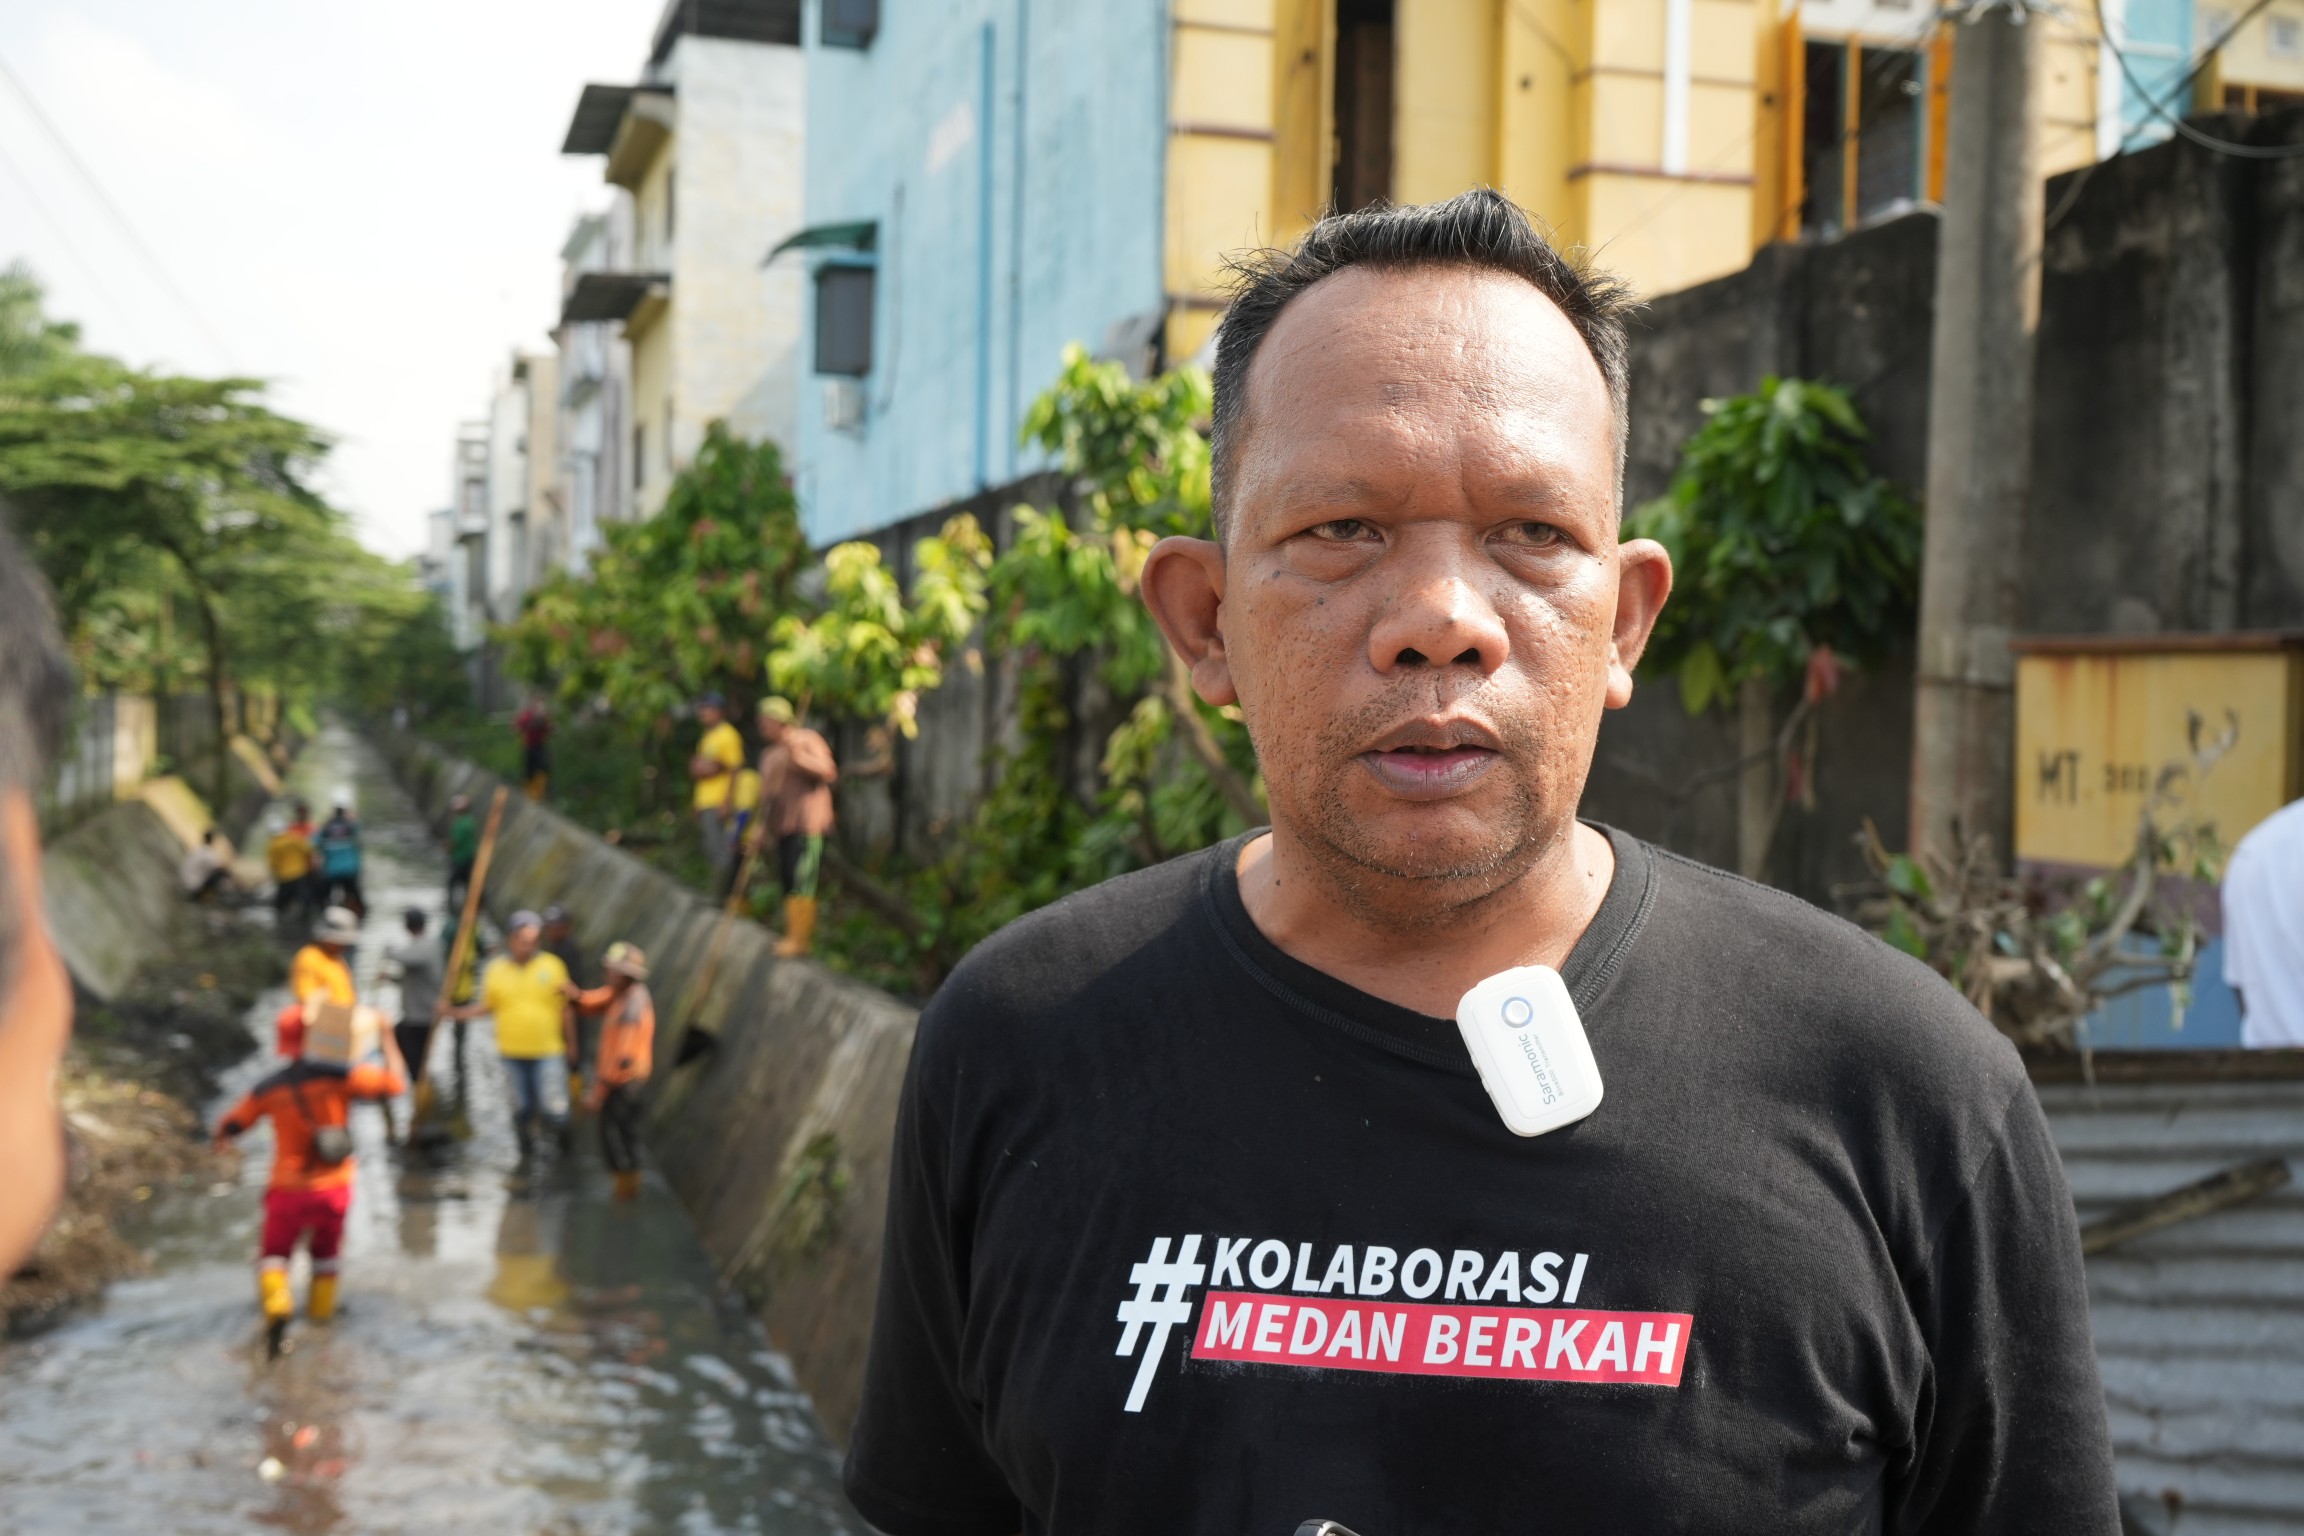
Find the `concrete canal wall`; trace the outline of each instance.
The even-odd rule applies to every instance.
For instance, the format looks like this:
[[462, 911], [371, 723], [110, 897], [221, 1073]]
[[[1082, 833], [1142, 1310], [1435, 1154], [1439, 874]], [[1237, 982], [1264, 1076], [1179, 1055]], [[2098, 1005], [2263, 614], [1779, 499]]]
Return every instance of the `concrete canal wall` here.
[[[131, 796], [79, 820], [67, 833], [44, 841], [42, 863], [43, 904], [57, 948], [76, 984], [102, 1001], [115, 1000], [141, 966], [172, 953], [187, 909], [179, 885], [180, 864], [203, 830], [215, 825], [228, 843], [254, 819], [270, 791], [246, 764], [235, 758], [229, 765], [233, 804], [220, 822], [184, 780], [168, 776], [147, 781]], [[263, 878], [261, 859], [234, 861], [243, 883]]]
[[[730, 921], [685, 887], [550, 810], [510, 795], [483, 901], [492, 919], [555, 902], [568, 907], [579, 946], [594, 955], [619, 938], [639, 944], [649, 957], [660, 1026], [647, 1126], [656, 1162], [698, 1224], [705, 1246], [790, 1359], [834, 1440], [844, 1442], [857, 1408], [878, 1274], [892, 1126], [917, 1010], [815, 964], [772, 956], [773, 934], [749, 921]], [[467, 793], [482, 816], [498, 779], [411, 736], [384, 732], [373, 738], [425, 815], [443, 828], [451, 796]]]

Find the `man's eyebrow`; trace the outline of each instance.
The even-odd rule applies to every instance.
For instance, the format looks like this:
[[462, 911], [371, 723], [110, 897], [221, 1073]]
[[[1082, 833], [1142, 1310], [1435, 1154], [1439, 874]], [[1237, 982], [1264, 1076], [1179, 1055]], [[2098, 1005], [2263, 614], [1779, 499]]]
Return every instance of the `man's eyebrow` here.
[[1309, 475], [1290, 479], [1278, 487], [1274, 499], [1284, 504], [1361, 504], [1380, 499], [1383, 494], [1373, 482], [1358, 476], [1333, 477]]

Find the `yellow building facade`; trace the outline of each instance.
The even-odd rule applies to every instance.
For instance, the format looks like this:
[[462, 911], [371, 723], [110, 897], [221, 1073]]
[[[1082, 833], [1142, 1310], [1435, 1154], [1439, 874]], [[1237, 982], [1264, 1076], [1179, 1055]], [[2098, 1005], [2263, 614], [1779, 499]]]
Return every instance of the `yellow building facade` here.
[[[1788, 6], [1777, 0], [1177, 0], [1173, 8], [1165, 254], [1170, 356], [1191, 356], [1204, 345], [1222, 309], [1226, 253], [1295, 237], [1326, 207], [1437, 200], [1480, 185], [1497, 187], [1645, 293], [1668, 292], [1736, 271], [1770, 240], [1826, 236], [1940, 197], [1952, 38], [1925, 1], [1815, 0]], [[2039, 85], [2041, 166], [2051, 175], [2119, 148], [2118, 62], [2099, 42], [2089, 6], [2047, 19]]]

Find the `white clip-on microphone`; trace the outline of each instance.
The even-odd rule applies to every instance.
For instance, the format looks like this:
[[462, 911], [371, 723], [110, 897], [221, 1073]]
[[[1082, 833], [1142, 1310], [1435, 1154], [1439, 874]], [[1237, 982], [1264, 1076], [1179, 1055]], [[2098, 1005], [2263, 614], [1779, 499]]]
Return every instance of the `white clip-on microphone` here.
[[1456, 1021], [1481, 1080], [1507, 1128], [1523, 1138], [1541, 1135], [1590, 1115], [1602, 1101], [1603, 1087], [1594, 1056], [1576, 1009], [1558, 972], [1546, 966], [1527, 966], [1501, 972], [1478, 983], [1460, 1000]]

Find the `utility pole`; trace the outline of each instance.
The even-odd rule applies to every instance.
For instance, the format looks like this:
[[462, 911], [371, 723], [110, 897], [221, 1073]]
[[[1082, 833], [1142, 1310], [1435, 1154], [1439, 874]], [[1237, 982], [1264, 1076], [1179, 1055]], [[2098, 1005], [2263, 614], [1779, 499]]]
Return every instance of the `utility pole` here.
[[1946, 20], [1956, 29], [1936, 288], [1909, 840], [1912, 849], [1956, 855], [1961, 840], [1987, 835], [2003, 862], [2009, 857], [2013, 821], [2014, 663], [2010, 642], [2019, 618], [2021, 556], [2029, 502], [2043, 214], [2033, 103], [2042, 20], [2023, 0], [1984, 0], [1978, 9]]

